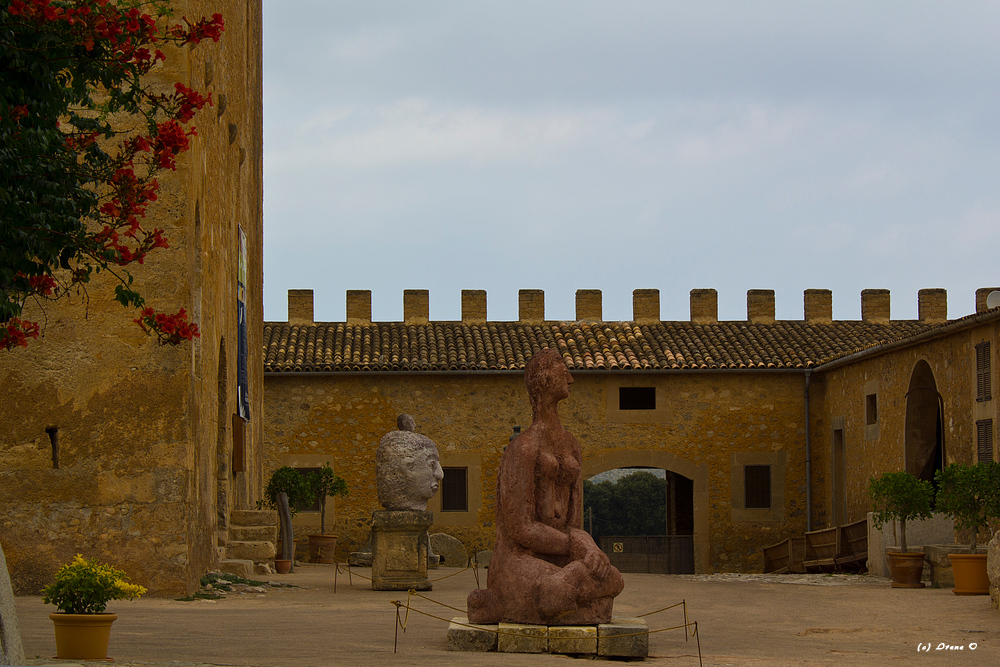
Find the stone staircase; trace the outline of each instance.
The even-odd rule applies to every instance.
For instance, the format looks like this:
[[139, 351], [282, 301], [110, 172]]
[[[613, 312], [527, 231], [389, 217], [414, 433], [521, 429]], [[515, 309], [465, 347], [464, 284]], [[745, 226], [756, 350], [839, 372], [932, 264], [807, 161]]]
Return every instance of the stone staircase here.
[[278, 526], [277, 513], [271, 510], [234, 510], [230, 513], [228, 532], [225, 544], [220, 546], [223, 553], [220, 560], [219, 570], [246, 578], [251, 578], [255, 575], [273, 573], [271, 565], [275, 556], [275, 545], [278, 534]]

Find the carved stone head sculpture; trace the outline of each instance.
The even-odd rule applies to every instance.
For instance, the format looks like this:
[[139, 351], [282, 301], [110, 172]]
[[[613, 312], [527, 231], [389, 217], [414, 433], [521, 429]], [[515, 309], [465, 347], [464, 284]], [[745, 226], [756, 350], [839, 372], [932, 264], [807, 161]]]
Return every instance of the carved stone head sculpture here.
[[443, 475], [436, 446], [429, 438], [414, 432], [414, 420], [404, 413], [397, 418], [398, 430], [391, 431], [382, 438], [376, 452], [376, 482], [379, 502], [387, 510], [426, 510], [428, 501], [437, 491]]

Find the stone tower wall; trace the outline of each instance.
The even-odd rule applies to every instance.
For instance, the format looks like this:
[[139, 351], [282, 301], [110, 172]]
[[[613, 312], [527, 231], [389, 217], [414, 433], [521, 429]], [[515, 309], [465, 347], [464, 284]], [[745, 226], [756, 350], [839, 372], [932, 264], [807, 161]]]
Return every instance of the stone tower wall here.
[[[218, 563], [218, 529], [225, 526], [228, 509], [252, 506], [260, 487], [261, 400], [262, 234], [261, 8], [258, 0], [179, 0], [173, 4], [178, 19], [223, 13], [227, 27], [220, 42], [205, 41], [193, 48], [171, 49], [164, 67], [150, 75], [152, 85], [171, 91], [175, 80], [212, 95], [215, 107], [206, 107], [194, 120], [198, 134], [174, 171], [160, 176], [160, 195], [143, 224], [164, 229], [171, 248], [151, 254], [133, 273], [148, 304], [172, 313], [183, 306], [200, 328], [201, 338], [176, 348], [160, 347], [131, 321], [135, 314], [110, 301], [110, 284], [99, 279], [88, 286], [89, 302], [75, 296], [25, 312], [42, 323], [43, 335], [38, 341], [0, 357], [0, 503], [5, 511], [0, 535], [17, 592], [34, 593], [51, 581], [55, 570], [78, 552], [113, 562], [154, 594], [174, 595], [190, 593], [203, 573]], [[246, 232], [248, 265], [247, 306], [251, 410], [244, 472], [232, 471], [232, 415], [236, 410], [238, 225]], [[59, 469], [53, 467], [48, 429], [58, 429]]]

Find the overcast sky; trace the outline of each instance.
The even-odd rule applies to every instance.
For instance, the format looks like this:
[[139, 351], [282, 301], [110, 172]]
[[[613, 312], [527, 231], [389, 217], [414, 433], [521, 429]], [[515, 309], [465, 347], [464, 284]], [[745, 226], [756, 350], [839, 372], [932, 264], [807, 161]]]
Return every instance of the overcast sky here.
[[715, 288], [722, 320], [746, 320], [746, 290], [775, 289], [778, 318], [801, 319], [803, 289], [833, 289], [835, 318], [859, 319], [861, 289], [891, 289], [893, 319], [915, 319], [920, 288], [947, 288], [950, 318], [972, 313], [976, 287], [1000, 285], [1000, 1], [695, 1], [264, 0], [265, 192], [265, 320], [285, 320], [288, 288], [313, 288], [317, 321], [343, 321], [346, 289], [372, 289], [374, 320], [400, 321], [403, 289], [429, 289], [431, 319], [461, 319], [461, 289], [486, 289], [491, 320], [516, 320], [518, 289], [545, 289], [547, 319], [573, 320], [576, 289], [603, 289], [605, 320], [631, 320], [633, 289], [658, 288], [664, 320], [687, 320], [691, 288]]

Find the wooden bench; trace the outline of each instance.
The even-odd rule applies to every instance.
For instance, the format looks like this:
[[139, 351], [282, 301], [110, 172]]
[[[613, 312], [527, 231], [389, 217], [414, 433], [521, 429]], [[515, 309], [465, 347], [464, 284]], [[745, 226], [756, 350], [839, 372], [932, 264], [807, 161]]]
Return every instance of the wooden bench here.
[[834, 561], [839, 569], [855, 572], [867, 570], [868, 550], [868, 529], [867, 518], [850, 524], [840, 526], [840, 553]]
[[836, 559], [841, 553], [841, 532], [839, 527], [835, 526], [830, 528], [808, 532], [804, 533], [805, 543], [805, 553], [803, 564], [807, 572], [813, 571], [820, 572], [830, 572], [836, 569]]
[[804, 573], [803, 560], [805, 549], [805, 538], [801, 536], [792, 536], [775, 544], [763, 547], [764, 563], [764, 573]]

